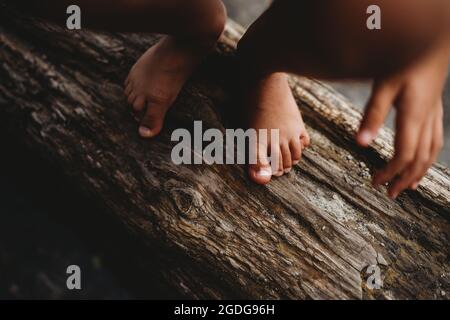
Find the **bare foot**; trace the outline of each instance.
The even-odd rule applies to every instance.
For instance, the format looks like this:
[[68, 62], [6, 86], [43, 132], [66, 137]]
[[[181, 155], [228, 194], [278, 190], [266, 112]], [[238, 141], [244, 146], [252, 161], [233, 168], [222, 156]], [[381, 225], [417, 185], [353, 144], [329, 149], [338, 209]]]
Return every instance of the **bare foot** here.
[[[292, 166], [300, 162], [303, 150], [309, 146], [310, 138], [306, 130], [299, 110], [288, 83], [286, 74], [276, 73], [267, 77], [261, 81], [251, 90], [249, 104], [249, 127], [256, 129], [268, 129], [268, 142], [259, 142], [257, 150], [257, 154], [258, 163], [249, 166], [249, 175], [252, 180], [259, 184], [266, 184], [271, 181], [272, 176], [281, 176], [291, 170]], [[276, 146], [271, 147], [270, 134], [270, 129], [279, 129], [279, 140]], [[278, 168], [272, 169], [268, 159], [272, 149], [275, 151], [273, 156], [278, 158]]]
[[164, 118], [169, 108], [175, 101], [179, 93], [186, 82], [205, 56], [211, 49], [213, 45], [200, 45], [196, 46], [182, 42], [171, 36], [166, 36], [157, 44], [149, 49], [136, 63], [132, 68], [125, 82], [125, 93], [136, 114], [141, 120], [139, 130], [139, 134], [145, 138], [150, 138], [156, 136], [162, 130]]

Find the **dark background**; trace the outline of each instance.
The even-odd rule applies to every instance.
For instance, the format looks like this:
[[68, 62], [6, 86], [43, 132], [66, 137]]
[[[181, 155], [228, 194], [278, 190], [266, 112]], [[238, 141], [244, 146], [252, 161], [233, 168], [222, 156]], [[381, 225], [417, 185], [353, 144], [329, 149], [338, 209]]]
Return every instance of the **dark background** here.
[[[138, 298], [157, 298], [172, 297], [170, 289], [157, 279], [153, 278], [145, 262], [140, 260], [140, 253], [144, 248], [109, 217], [104, 219], [104, 214], [66, 182], [50, 165], [30, 156], [25, 149], [7, 136], [1, 136], [0, 141], [3, 153], [0, 159], [0, 298], [12, 299], [17, 298], [110, 298], [115, 299]], [[231, 17], [246, 26], [268, 5], [269, 0], [225, 0]], [[370, 92], [370, 83], [331, 83], [334, 87], [349, 98], [355, 105], [363, 107]], [[66, 289], [66, 267], [72, 264], [80, 265], [82, 272], [82, 290], [75, 292]], [[445, 164], [450, 165], [450, 148], [448, 140], [440, 159]], [[450, 138], [450, 116], [446, 112], [446, 138]], [[448, 84], [445, 93], [447, 110], [449, 105], [450, 89]]]

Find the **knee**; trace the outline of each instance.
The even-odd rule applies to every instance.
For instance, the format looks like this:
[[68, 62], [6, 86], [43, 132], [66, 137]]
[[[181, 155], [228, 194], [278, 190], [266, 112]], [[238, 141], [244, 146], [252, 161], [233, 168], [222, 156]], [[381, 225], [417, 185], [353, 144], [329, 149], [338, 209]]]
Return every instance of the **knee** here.
[[211, 42], [216, 42], [220, 37], [224, 31], [227, 19], [227, 12], [225, 7], [221, 0], [203, 0], [201, 5], [199, 6], [198, 13], [200, 18], [198, 20], [200, 30], [204, 41]]
[[216, 11], [214, 19], [213, 31], [213, 35], [215, 35], [217, 39], [221, 36], [225, 29], [227, 20], [227, 11], [225, 6], [221, 0], [217, 0], [219, 1], [216, 1]]

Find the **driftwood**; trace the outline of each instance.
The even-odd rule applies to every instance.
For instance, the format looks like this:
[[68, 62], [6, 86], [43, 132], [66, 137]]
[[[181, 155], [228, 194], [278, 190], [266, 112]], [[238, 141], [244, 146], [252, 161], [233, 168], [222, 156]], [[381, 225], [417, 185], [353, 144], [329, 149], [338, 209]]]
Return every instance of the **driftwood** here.
[[[383, 189], [374, 189], [370, 183], [372, 171], [383, 165], [392, 154], [392, 133], [385, 129], [372, 147], [366, 150], [357, 147], [352, 139], [361, 114], [333, 90], [318, 81], [304, 78], [292, 78], [292, 86], [312, 137], [312, 147], [305, 152], [302, 162], [287, 176], [276, 179], [267, 187], [256, 186], [247, 179], [244, 166], [234, 165], [174, 165], [170, 159], [171, 148], [170, 135], [174, 128], [192, 128], [193, 120], [203, 120], [205, 126], [222, 128], [232, 126], [230, 110], [238, 104], [233, 58], [234, 47], [242, 31], [231, 20], [218, 48], [186, 87], [169, 115], [162, 135], [149, 142], [139, 138], [122, 90], [122, 83], [133, 61], [150, 45], [156, 41], [157, 36], [83, 31], [71, 32], [23, 17], [1, 6], [0, 44], [0, 115], [2, 128], [56, 165], [87, 194], [148, 245], [148, 255], [159, 274], [185, 296], [192, 298], [421, 298], [444, 299], [448, 297], [450, 285], [449, 263], [450, 171], [442, 166], [435, 166], [416, 192], [408, 191], [392, 202]], [[383, 281], [382, 289], [368, 289], [366, 269], [372, 265], [380, 267]]]

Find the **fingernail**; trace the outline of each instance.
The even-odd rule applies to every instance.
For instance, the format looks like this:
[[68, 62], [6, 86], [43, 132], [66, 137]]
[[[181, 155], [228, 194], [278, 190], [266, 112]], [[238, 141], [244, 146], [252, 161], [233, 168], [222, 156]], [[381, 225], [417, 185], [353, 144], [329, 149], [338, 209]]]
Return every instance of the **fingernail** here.
[[286, 174], [290, 172], [292, 168], [286, 168], [285, 170], [284, 168], [284, 173], [286, 173]]
[[358, 135], [358, 139], [361, 144], [367, 146], [372, 142], [373, 138], [373, 137], [372, 133], [367, 130], [362, 130]]
[[293, 165], [297, 165], [300, 161], [301, 160], [295, 160], [294, 162], [293, 160]]
[[268, 177], [272, 176], [272, 173], [270, 169], [268, 168], [260, 168], [256, 173], [257, 176], [264, 177]]
[[142, 137], [147, 138], [151, 137], [152, 135], [152, 133], [150, 129], [146, 127], [142, 126], [140, 126], [139, 129], [139, 133]]

